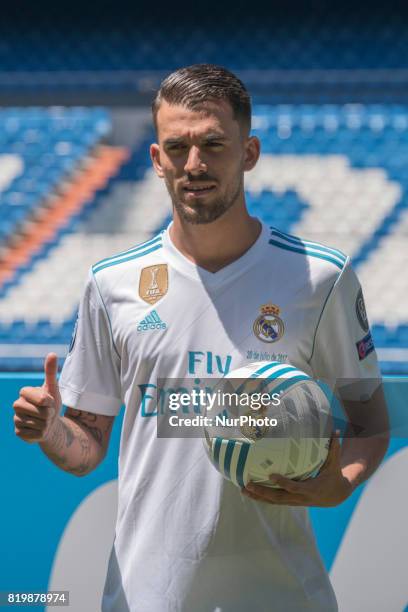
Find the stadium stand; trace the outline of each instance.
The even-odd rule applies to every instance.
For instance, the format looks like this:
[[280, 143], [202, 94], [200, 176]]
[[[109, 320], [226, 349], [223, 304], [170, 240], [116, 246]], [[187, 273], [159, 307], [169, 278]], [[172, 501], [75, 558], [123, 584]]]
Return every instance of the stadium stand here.
[[[208, 10], [202, 11], [199, 18], [181, 2], [171, 5], [161, 2], [156, 3], [160, 18], [146, 1], [114, 10], [106, 3], [99, 3], [96, 17], [94, 7], [71, 1], [64, 12], [63, 19], [55, 19], [56, 7], [50, 2], [25, 7], [24, 15], [17, 7], [9, 6], [1, 25], [0, 64], [4, 72], [88, 71], [95, 72], [130, 70], [170, 70], [186, 63], [220, 62], [234, 69], [279, 70], [304, 70], [323, 69], [338, 70], [407, 68], [406, 8], [402, 3], [391, 6], [372, 3], [372, 10], [368, 11], [364, 5], [352, 5], [352, 10], [347, 2], [330, 3], [330, 11], [326, 2], [298, 3], [292, 12], [286, 6], [274, 1], [258, 5], [250, 12], [246, 2], [225, 0], [222, 4], [208, 2]], [[210, 9], [211, 4], [216, 4], [217, 19]]]
[[373, 335], [382, 363], [383, 371], [387, 373], [407, 373], [408, 277], [400, 272], [408, 265], [408, 213], [406, 164], [408, 160], [408, 137], [407, 112], [405, 107], [388, 105], [365, 105], [325, 106], [300, 105], [281, 107], [258, 106], [254, 120], [254, 130], [262, 140], [264, 153], [259, 164], [248, 177], [247, 183], [253, 210], [279, 229], [334, 246], [350, 254], [363, 285], [373, 328]]
[[0, 150], [2, 173], [0, 199], [0, 247], [19, 228], [25, 219], [33, 215], [39, 205], [43, 205], [45, 198], [71, 174], [75, 171], [86, 156], [109, 131], [108, 113], [101, 109], [58, 109], [48, 110], [36, 108], [30, 109], [11, 108], [0, 110]]
[[9, 4], [0, 24], [0, 99], [9, 100], [15, 97], [48, 95], [48, 99], [79, 94], [82, 99], [97, 99], [96, 93], [117, 103], [124, 99], [137, 100], [132, 94], [146, 94], [145, 104], [163, 74], [181, 65], [202, 62], [219, 63], [241, 73], [252, 92], [266, 93], [277, 102], [290, 101], [300, 103], [310, 99], [324, 101], [358, 99], [365, 102], [377, 100], [393, 102], [398, 95], [407, 101], [406, 75], [407, 67], [407, 7], [402, 3], [385, 4], [372, 2], [369, 10], [362, 4], [318, 2], [297, 3], [288, 10], [285, 4], [271, 1], [258, 3], [250, 9], [247, 2], [227, 0], [221, 4], [210, 0], [198, 18], [190, 6], [182, 2], [170, 4], [158, 1], [153, 12], [148, 2], [126, 3], [117, 9], [101, 1], [96, 14], [93, 6], [71, 0], [65, 7], [44, 1], [20, 8]]
[[[146, 147], [153, 135], [147, 132], [138, 144], [128, 141], [125, 128], [119, 137], [112, 120], [113, 109], [94, 108], [88, 96], [93, 92], [98, 104], [121, 104], [133, 91], [140, 106], [146, 105], [162, 75], [179, 66], [199, 62], [220, 63], [240, 73], [255, 96], [254, 131], [262, 139], [263, 155], [256, 169], [247, 176], [246, 187], [250, 209], [277, 229], [334, 246], [350, 254], [364, 287], [369, 314], [384, 373], [408, 373], [408, 278], [404, 271], [408, 261], [408, 181], [406, 169], [408, 161], [408, 10], [404, 3], [359, 5], [319, 2], [297, 5], [290, 11], [281, 3], [260, 3], [253, 11], [242, 1], [207, 4], [199, 19], [182, 1], [175, 6], [160, 1], [153, 12], [147, 1], [117, 9], [101, 1], [96, 16], [94, 7], [72, 0], [63, 8], [45, 0], [22, 10], [17, 4], [7, 8], [0, 23], [0, 103], [9, 105], [0, 109], [0, 369], [39, 369], [46, 348], [65, 356], [75, 318], [78, 298], [88, 269], [93, 262], [145, 240], [167, 223], [170, 209], [167, 193], [151, 171]], [[36, 96], [43, 105], [54, 96], [64, 105], [58, 108], [20, 107]], [[73, 93], [86, 107], [68, 107]]]
[[[408, 231], [408, 179], [404, 168], [408, 158], [408, 118], [404, 107], [385, 105], [319, 105], [275, 106], [261, 105], [254, 108], [254, 131], [262, 140], [264, 154], [254, 171], [247, 175], [246, 186], [250, 210], [279, 230], [335, 246], [351, 255], [363, 284], [375, 340], [385, 373], [406, 373], [408, 346], [408, 277], [395, 272], [408, 265], [407, 239]], [[169, 200], [162, 183], [153, 175], [147, 153], [147, 144], [154, 136], [149, 132], [141, 144], [128, 154], [122, 149], [105, 145], [95, 149], [95, 142], [107, 135], [108, 113], [90, 109], [85, 124], [95, 128], [84, 145], [80, 129], [77, 144], [71, 147], [65, 131], [47, 126], [46, 133], [53, 133], [54, 149], [63, 150], [72, 164], [65, 171], [61, 213], [51, 233], [38, 233], [38, 224], [31, 223], [31, 234], [37, 240], [31, 249], [28, 229], [20, 241], [24, 257], [15, 257], [17, 240], [13, 238], [14, 267], [3, 272], [3, 286], [0, 303], [0, 367], [5, 368], [41, 368], [41, 358], [47, 346], [64, 356], [71, 334], [81, 288], [90, 265], [106, 256], [126, 249], [146, 239], [166, 225], [170, 212]], [[95, 151], [115, 151], [115, 164], [80, 198], [82, 205], [68, 209], [65, 199], [77, 177], [67, 181], [74, 162], [79, 163], [79, 151], [88, 158], [87, 171], [91, 169], [89, 152], [92, 147], [94, 164], [97, 157]], [[9, 158], [5, 167], [3, 199], [16, 192], [15, 183], [22, 185], [34, 169], [27, 164], [22, 174], [16, 175], [28, 159], [23, 145], [18, 144], [20, 164]], [[65, 123], [79, 114], [84, 120], [84, 110], [66, 111], [41, 115], [53, 123], [59, 117]], [[52, 182], [44, 173], [43, 184], [55, 189], [55, 171], [51, 165]], [[42, 217], [48, 218], [52, 209], [49, 205]], [[43, 196], [42, 190], [37, 196], [37, 206]], [[16, 111], [22, 125], [23, 112]], [[31, 123], [34, 111], [27, 111]]]
[[[127, 149], [93, 142], [93, 146], [86, 149], [73, 172], [63, 174], [63, 186], [48, 183], [49, 192], [37, 200], [34, 217], [28, 212], [17, 229], [4, 238], [0, 270], [0, 369], [16, 369], [29, 370], [39, 368], [44, 349], [53, 347], [62, 358], [70, 339], [76, 314], [78, 298], [89, 267], [96, 261], [146, 239], [158, 228], [168, 221], [170, 210], [163, 185], [155, 179], [152, 172], [145, 174], [148, 162], [146, 141], [129, 157]], [[109, 115], [104, 111], [104, 137], [110, 128]], [[100, 112], [91, 109], [87, 111], [98, 123]], [[8, 190], [14, 189], [14, 181], [8, 184]], [[144, 176], [142, 181], [134, 181], [140, 176]], [[51, 113], [49, 121], [55, 120]], [[61, 143], [56, 136], [57, 145]]]
[[[75, 108], [71, 109], [21, 109], [13, 108], [0, 111], [0, 140], [2, 144], [0, 155], [0, 296], [4, 297], [12, 288], [19, 285], [23, 276], [29, 274], [36, 262], [41, 261], [58, 242], [63, 234], [73, 228], [93, 203], [95, 194], [102, 191], [110, 177], [115, 174], [128, 155], [125, 148], [106, 146], [103, 141], [111, 128], [109, 113], [102, 109]], [[21, 316], [16, 313], [7, 301], [0, 299], [2, 329], [0, 333], [1, 341], [21, 342], [46, 340], [51, 334], [45, 330], [51, 329], [55, 337], [57, 332], [50, 322], [40, 321], [41, 313], [37, 306], [46, 300], [49, 287], [45, 282], [43, 289], [38, 284], [33, 293], [28, 291], [20, 301]], [[59, 331], [63, 338], [68, 336], [62, 326]], [[28, 329], [27, 324], [34, 321], [39, 325]], [[46, 277], [51, 279], [52, 271], [47, 271]], [[61, 289], [61, 275], [58, 281]]]

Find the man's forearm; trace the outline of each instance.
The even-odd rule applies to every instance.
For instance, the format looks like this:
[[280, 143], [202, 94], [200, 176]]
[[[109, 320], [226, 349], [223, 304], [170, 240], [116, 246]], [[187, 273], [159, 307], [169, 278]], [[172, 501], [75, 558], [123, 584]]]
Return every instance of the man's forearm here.
[[85, 426], [65, 417], [58, 417], [55, 422], [49, 434], [45, 440], [39, 443], [42, 450], [50, 459], [54, 463], [63, 470], [78, 476], [85, 475], [93, 470], [100, 462], [103, 458], [103, 450], [101, 446], [93, 436], [91, 431]]
[[343, 476], [350, 482], [353, 490], [373, 474], [381, 462], [388, 448], [390, 427], [387, 407], [383, 386], [379, 385], [369, 400], [363, 402], [353, 401], [344, 401], [343, 406], [348, 418], [348, 423], [341, 449], [341, 467]]
[[342, 474], [350, 483], [354, 489], [371, 476], [379, 466], [388, 448], [389, 438], [387, 434], [370, 437], [347, 436], [343, 439], [341, 457]]

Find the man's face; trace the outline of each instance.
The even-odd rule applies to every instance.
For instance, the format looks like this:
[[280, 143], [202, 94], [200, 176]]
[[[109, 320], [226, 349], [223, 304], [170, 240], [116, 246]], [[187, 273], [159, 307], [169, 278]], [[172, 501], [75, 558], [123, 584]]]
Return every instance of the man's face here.
[[[206, 102], [200, 109], [191, 110], [179, 105], [171, 105], [163, 100], [157, 115], [158, 144], [151, 145], [151, 157], [158, 176], [164, 179], [176, 212], [183, 220], [195, 224], [211, 223], [220, 217], [241, 198], [243, 203], [243, 172], [255, 165], [259, 152], [258, 141], [243, 134], [239, 123], [234, 119], [232, 109], [226, 101], [216, 101]], [[254, 153], [256, 158], [253, 162]]]

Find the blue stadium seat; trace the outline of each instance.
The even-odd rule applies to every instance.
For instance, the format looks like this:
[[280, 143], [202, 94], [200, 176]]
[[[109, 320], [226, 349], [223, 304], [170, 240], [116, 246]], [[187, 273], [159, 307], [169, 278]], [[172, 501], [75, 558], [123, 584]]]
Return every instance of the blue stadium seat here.
[[22, 174], [18, 173], [0, 194], [0, 205], [2, 212], [0, 223], [0, 246], [6, 242], [9, 238], [33, 212], [38, 207], [42, 206], [44, 201], [55, 189], [64, 177], [69, 177], [79, 163], [109, 131], [111, 127], [110, 114], [103, 108], [44, 109], [30, 107], [26, 109], [20, 108], [0, 109], [0, 150], [2, 155], [13, 155], [23, 163], [24, 170]]

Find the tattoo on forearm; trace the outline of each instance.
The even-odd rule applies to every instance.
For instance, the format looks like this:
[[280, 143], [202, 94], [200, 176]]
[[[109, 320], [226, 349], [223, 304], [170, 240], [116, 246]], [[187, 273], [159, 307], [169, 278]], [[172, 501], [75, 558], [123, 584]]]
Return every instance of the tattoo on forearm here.
[[66, 445], [68, 447], [70, 447], [72, 444], [74, 439], [74, 435], [70, 427], [63, 421], [62, 420], [62, 424], [65, 431]]
[[61, 467], [65, 467], [67, 464], [67, 460], [59, 455], [56, 454], [49, 451], [47, 451], [47, 455], [53, 462]]
[[74, 409], [70, 409], [70, 413], [67, 416], [72, 419], [77, 420], [88, 425], [89, 423], [93, 423], [97, 420], [97, 416], [96, 414], [78, 410]]
[[82, 434], [79, 439], [81, 450], [81, 456], [84, 458], [88, 458], [88, 457], [90, 453], [90, 445], [88, 437], [82, 432], [81, 431]]
[[75, 472], [77, 475], [81, 475], [86, 473], [88, 470], [90, 465], [81, 463], [76, 469], [75, 467]]
[[44, 451], [53, 462], [65, 471], [78, 475], [84, 475], [93, 469], [99, 462], [106, 449], [106, 443], [114, 422], [105, 423], [98, 420], [98, 415], [70, 408], [68, 413], [58, 420], [45, 443]]
[[99, 445], [102, 445], [103, 439], [103, 435], [101, 429], [100, 429], [96, 427], [91, 427], [87, 425], [86, 426], [92, 436]]
[[73, 409], [70, 409], [70, 414], [65, 416], [74, 422], [75, 422], [86, 428], [99, 446], [103, 447], [104, 438], [109, 435], [112, 427], [112, 423], [108, 423], [105, 429], [102, 431], [101, 427], [96, 426], [95, 423], [97, 420], [97, 415], [95, 414]]
[[62, 421], [58, 421], [52, 431], [50, 436], [47, 441], [47, 445], [51, 446], [52, 450], [48, 449], [44, 449], [45, 452], [50, 459], [57, 465], [63, 468], [67, 465], [67, 460], [63, 452], [66, 447], [66, 438], [65, 429]]
[[[67, 471], [79, 474], [83, 474], [89, 470], [90, 466], [90, 461], [91, 451], [89, 438], [79, 425], [73, 421], [68, 425], [64, 420], [59, 420], [52, 431], [50, 436], [47, 441], [47, 447], [44, 449], [48, 457], [57, 465]], [[79, 445], [79, 465], [72, 464], [72, 460], [70, 461], [66, 454], [69, 448], [73, 445], [76, 439]]]
[[65, 444], [66, 439], [65, 434], [64, 426], [62, 421], [58, 421], [55, 427], [52, 432], [51, 436], [49, 440], [50, 443], [53, 447], [55, 451], [60, 451], [64, 449], [66, 445]]

